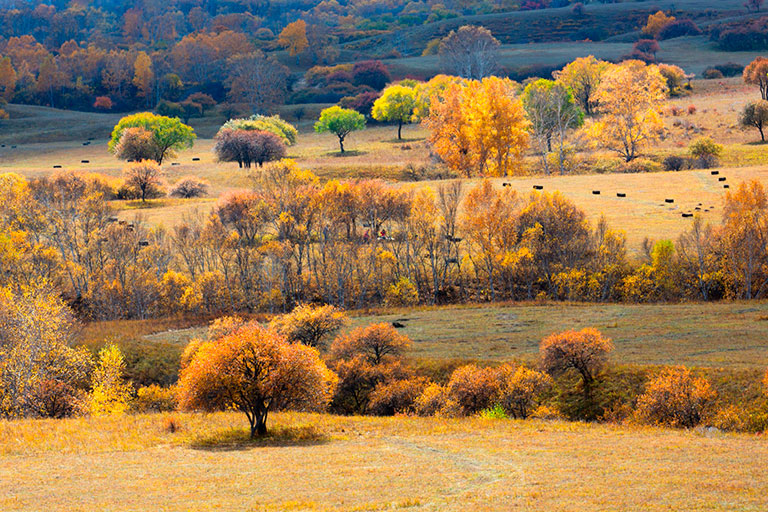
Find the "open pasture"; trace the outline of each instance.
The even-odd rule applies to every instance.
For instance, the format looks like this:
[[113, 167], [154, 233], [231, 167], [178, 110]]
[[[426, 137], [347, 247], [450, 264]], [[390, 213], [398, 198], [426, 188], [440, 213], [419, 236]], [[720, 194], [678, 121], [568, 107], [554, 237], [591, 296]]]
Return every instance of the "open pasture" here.
[[166, 414], [56, 420], [0, 422], [0, 507], [4, 510], [143, 510], [362, 511], [485, 511], [534, 510], [539, 511], [614, 510], [759, 511], [768, 508], [768, 480], [765, 475], [768, 445], [757, 436], [537, 420], [505, 420], [390, 417], [384, 418], [297, 414], [274, 414], [272, 437], [253, 444], [244, 439], [242, 414], [220, 413], [211, 415], [173, 414], [181, 430], [171, 434], [162, 428]]

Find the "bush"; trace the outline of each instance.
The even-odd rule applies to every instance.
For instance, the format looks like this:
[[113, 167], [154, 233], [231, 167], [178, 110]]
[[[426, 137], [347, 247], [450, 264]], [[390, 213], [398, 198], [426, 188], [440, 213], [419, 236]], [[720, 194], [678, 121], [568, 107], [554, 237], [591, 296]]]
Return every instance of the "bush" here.
[[541, 372], [521, 366], [516, 368], [511, 365], [504, 365], [498, 370], [499, 378], [499, 386], [498, 403], [506, 413], [514, 418], [523, 419], [527, 418], [539, 403], [539, 398], [551, 385], [551, 380], [549, 376]]
[[585, 328], [580, 331], [571, 330], [549, 336], [543, 340], [540, 346], [540, 351], [543, 369], [553, 376], [558, 376], [570, 371], [580, 376], [585, 399], [590, 400], [592, 386], [599, 373], [607, 363], [607, 356], [613, 349], [613, 343], [594, 328]]
[[402, 379], [386, 382], [379, 383], [373, 390], [370, 395], [368, 409], [369, 413], [382, 416], [390, 416], [396, 414], [414, 412], [414, 405], [417, 399], [422, 395], [427, 384], [426, 379], [417, 377], [416, 378]]
[[191, 175], [180, 179], [176, 183], [170, 190], [169, 195], [173, 197], [184, 198], [189, 198], [204, 197], [207, 193], [208, 182], [204, 180]]
[[699, 377], [694, 377], [689, 370], [683, 367], [674, 367], [666, 370], [660, 375], [651, 380], [646, 386], [645, 392], [639, 398], [637, 404], [637, 415], [640, 420], [652, 424], [686, 428], [694, 427], [700, 423], [707, 408], [712, 402], [715, 397], [715, 393], [710, 384], [706, 379]]
[[413, 403], [414, 412], [420, 416], [434, 416], [448, 413], [452, 408], [453, 402], [449, 400], [446, 387], [435, 383], [431, 383], [423, 389], [422, 393]]
[[695, 165], [699, 168], [707, 169], [716, 166], [718, 162], [718, 158], [721, 154], [724, 148], [722, 145], [715, 143], [710, 137], [701, 137], [694, 141], [689, 147], [689, 151], [695, 159]]
[[375, 60], [370, 60], [361, 62], [355, 63], [352, 69], [351, 77], [354, 84], [358, 86], [365, 85], [370, 87], [375, 90], [381, 90], [390, 82], [391, 77], [386, 67], [381, 61]]
[[387, 290], [385, 298], [385, 305], [390, 306], [413, 306], [418, 304], [419, 300], [417, 287], [407, 278], [403, 277], [396, 282], [390, 285]]
[[688, 160], [681, 156], [674, 155], [670, 155], [664, 159], [663, 164], [665, 171], [679, 171], [687, 168], [688, 164]]
[[348, 321], [346, 314], [331, 305], [316, 306], [308, 304], [300, 304], [289, 313], [277, 317], [271, 321], [270, 327], [284, 335], [289, 341], [303, 343], [309, 346], [324, 347], [327, 339], [331, 337], [343, 327]]
[[132, 409], [141, 413], [174, 411], [178, 406], [177, 391], [175, 387], [162, 387], [154, 384], [149, 386], [140, 387], [132, 404]]
[[662, 164], [645, 158], [636, 158], [631, 161], [622, 163], [620, 171], [626, 173], [656, 172], [659, 172], [663, 170]]
[[659, 32], [657, 37], [659, 40], [663, 40], [686, 36], [692, 36], [701, 35], [702, 31], [691, 19], [683, 19], [681, 20], [676, 20], [664, 26]]
[[711, 67], [704, 69], [703, 75], [702, 75], [704, 79], [720, 79], [724, 78], [724, 77], [723, 73], [719, 70]]
[[489, 368], [479, 368], [474, 365], [467, 365], [458, 368], [454, 371], [446, 387], [448, 398], [456, 403], [460, 413], [464, 415], [472, 415], [495, 404], [499, 391], [499, 384], [496, 370]]

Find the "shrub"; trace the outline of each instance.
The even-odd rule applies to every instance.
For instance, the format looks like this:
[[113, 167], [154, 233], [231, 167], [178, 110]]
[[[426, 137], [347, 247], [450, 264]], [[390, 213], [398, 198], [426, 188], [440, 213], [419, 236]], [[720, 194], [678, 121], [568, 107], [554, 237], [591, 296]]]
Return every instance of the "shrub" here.
[[385, 305], [390, 306], [413, 306], [418, 304], [419, 300], [417, 287], [406, 277], [401, 277], [397, 282], [390, 285], [387, 290], [385, 297]]
[[724, 77], [742, 76], [745, 66], [735, 63], [731, 62], [714, 66], [715, 69], [721, 72]]
[[620, 171], [626, 173], [656, 172], [659, 172], [663, 169], [662, 164], [645, 158], [636, 158], [629, 162], [622, 162], [620, 166]]
[[657, 37], [659, 40], [663, 40], [686, 36], [692, 36], [701, 35], [702, 33], [701, 29], [690, 19], [682, 19], [673, 21], [663, 26], [659, 32]]
[[409, 413], [414, 412], [414, 405], [416, 401], [423, 393], [427, 383], [424, 378], [416, 377], [415, 378], [403, 379], [379, 383], [373, 390], [370, 395], [368, 409], [371, 414], [383, 416], [389, 416], [400, 413]]
[[208, 182], [195, 176], [187, 176], [179, 179], [171, 189], [169, 195], [173, 197], [186, 198], [190, 198], [203, 197], [207, 194]]
[[499, 384], [496, 370], [489, 368], [479, 368], [474, 365], [466, 365], [455, 369], [446, 387], [448, 398], [456, 403], [461, 414], [466, 415], [474, 414], [493, 405], [499, 393]]
[[718, 158], [721, 154], [724, 148], [722, 145], [715, 143], [710, 137], [700, 137], [689, 145], [689, 151], [696, 160], [698, 167], [706, 169], [717, 166]]
[[93, 107], [100, 110], [109, 110], [113, 108], [113, 103], [111, 99], [107, 96], [97, 96], [94, 102]]
[[665, 171], [678, 171], [682, 170], [686, 168], [688, 164], [688, 160], [681, 156], [674, 155], [670, 155], [664, 159], [663, 164]]
[[339, 101], [339, 105], [343, 108], [352, 109], [364, 115], [370, 119], [374, 102], [379, 98], [380, 93], [376, 92], [364, 92], [353, 96], [348, 96], [343, 98]]
[[132, 404], [132, 409], [141, 413], [174, 411], [178, 404], [176, 387], [164, 387], [153, 385], [141, 387], [137, 390], [136, 397]]
[[644, 394], [639, 397], [637, 405], [637, 415], [641, 420], [651, 424], [666, 425], [674, 427], [690, 428], [698, 425], [701, 421], [705, 411], [715, 397], [715, 393], [710, 384], [706, 379], [699, 377], [694, 377], [689, 370], [683, 367], [674, 367], [666, 370], [647, 384]]
[[702, 75], [704, 79], [720, 79], [724, 78], [724, 77], [723, 73], [719, 70], [711, 67], [705, 69]]
[[152, 160], [143, 160], [139, 162], [129, 163], [127, 167], [123, 170], [123, 175], [126, 187], [136, 192], [139, 198], [143, 201], [158, 194], [164, 183], [162, 177], [162, 172], [160, 166]]
[[357, 356], [362, 356], [372, 364], [377, 365], [392, 359], [399, 359], [411, 344], [411, 340], [407, 336], [401, 335], [390, 323], [379, 323], [355, 329], [349, 333], [334, 340], [331, 347], [331, 357], [336, 360], [345, 359], [350, 360]]
[[376, 90], [381, 90], [390, 82], [391, 77], [386, 67], [381, 61], [375, 60], [358, 62], [353, 65], [351, 76], [352, 82], [356, 85], [366, 85]]
[[539, 398], [551, 385], [551, 380], [549, 376], [541, 372], [521, 366], [516, 368], [511, 365], [504, 365], [499, 370], [499, 387], [498, 402], [506, 413], [514, 418], [523, 419], [527, 418], [539, 403]]
[[421, 416], [432, 416], [447, 413], [451, 408], [446, 387], [435, 383], [431, 383], [424, 388], [420, 396], [415, 399], [413, 406], [415, 413]]
[[688, 106], [687, 111], [689, 115], [692, 115], [696, 113], [697, 109], [695, 106], [695, 105], [692, 104]]
[[184, 118], [185, 114], [184, 107], [180, 103], [161, 100], [157, 105], [155, 109], [158, 115], [174, 118]]

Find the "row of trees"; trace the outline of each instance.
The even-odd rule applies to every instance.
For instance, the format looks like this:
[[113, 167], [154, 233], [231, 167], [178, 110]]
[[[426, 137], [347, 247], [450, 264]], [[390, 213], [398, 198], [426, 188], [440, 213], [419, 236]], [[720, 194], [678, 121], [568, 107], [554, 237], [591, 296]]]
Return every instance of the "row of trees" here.
[[[647, 423], [689, 428], [706, 419], [728, 428], [764, 429], [767, 420], [759, 400], [749, 405], [750, 424], [734, 425], [731, 409], [716, 410], [716, 393], [709, 381], [682, 367], [664, 368], [641, 378], [644, 384], [630, 385], [614, 380], [608, 359], [614, 344], [594, 328], [552, 334], [541, 341], [539, 359], [533, 366], [511, 363], [481, 368], [473, 364], [458, 366], [437, 381], [411, 365], [406, 357], [412, 341], [387, 323], [367, 325], [338, 335], [349, 319], [335, 307], [302, 305], [264, 325], [232, 316], [219, 318], [211, 324], [205, 338], [191, 340], [182, 354], [178, 385], [165, 389], [154, 385], [135, 389], [125, 378], [125, 361], [118, 347], [108, 343], [94, 359], [87, 350], [71, 347], [73, 328], [71, 311], [44, 286], [39, 286], [5, 289], [0, 307], [0, 328], [4, 332], [0, 349], [0, 415], [7, 417], [62, 417], [78, 414], [122, 414], [131, 409], [142, 412], [173, 410], [239, 410], [248, 417], [251, 437], [266, 435], [269, 413], [280, 410], [331, 411], [338, 413], [383, 415], [404, 414], [462, 416], [478, 414], [517, 418], [562, 416], [572, 419], [638, 420]], [[768, 396], [768, 371], [764, 382]]]
[[115, 195], [112, 182], [90, 175], [64, 173], [29, 181], [12, 174], [1, 175], [0, 188], [2, 199], [0, 242], [4, 256], [0, 270], [3, 285], [26, 283], [45, 277], [84, 316], [92, 318], [142, 318], [188, 312], [278, 311], [301, 301], [320, 300], [346, 308], [378, 304], [443, 303], [476, 300], [529, 299], [544, 295], [555, 299], [601, 301], [645, 301], [764, 297], [768, 289], [766, 193], [760, 182], [744, 183], [726, 194], [722, 226], [708, 226], [695, 217], [691, 228], [676, 241], [647, 242], [639, 258], [628, 255], [623, 233], [609, 228], [603, 220], [592, 226], [583, 211], [560, 194], [533, 193], [527, 197], [485, 181], [466, 191], [461, 182], [445, 182], [434, 188], [391, 187], [378, 180], [320, 183], [317, 177], [288, 160], [264, 166], [251, 189], [224, 195], [210, 214], [190, 214], [170, 230], [149, 227], [138, 218], [132, 222], [119, 221], [107, 200]]

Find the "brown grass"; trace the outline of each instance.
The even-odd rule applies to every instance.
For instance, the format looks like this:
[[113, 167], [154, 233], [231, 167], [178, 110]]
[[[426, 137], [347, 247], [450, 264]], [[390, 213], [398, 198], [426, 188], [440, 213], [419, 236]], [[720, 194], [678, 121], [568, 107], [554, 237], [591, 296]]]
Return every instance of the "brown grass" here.
[[[768, 481], [764, 474], [764, 461], [768, 459], [768, 445], [756, 436], [535, 420], [520, 421], [477, 419], [337, 417], [329, 415], [275, 414], [270, 427], [276, 432], [271, 439], [254, 443], [243, 441], [244, 416], [232, 412], [209, 415], [175, 414], [183, 429], [172, 434], [162, 429], [165, 415], [0, 422], [0, 509], [5, 510], [305, 510], [318, 511], [463, 510], [764, 510], [768, 505]], [[202, 436], [224, 440], [204, 446], [195, 443]]]

